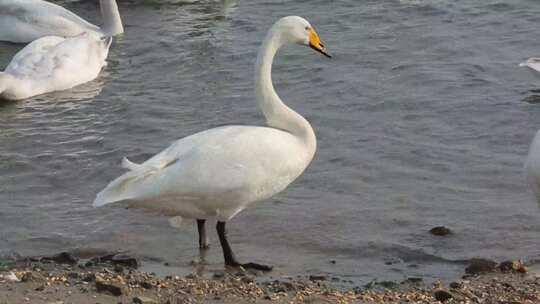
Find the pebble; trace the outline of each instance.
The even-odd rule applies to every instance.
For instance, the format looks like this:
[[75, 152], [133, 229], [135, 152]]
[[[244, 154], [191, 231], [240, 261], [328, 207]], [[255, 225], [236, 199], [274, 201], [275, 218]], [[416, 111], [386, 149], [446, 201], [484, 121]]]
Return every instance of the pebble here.
[[464, 271], [468, 274], [474, 275], [484, 273], [494, 272], [496, 269], [497, 263], [491, 260], [483, 259], [472, 259], [470, 262], [469, 266]]
[[325, 281], [327, 280], [327, 276], [325, 275], [310, 275], [309, 278], [310, 281]]
[[439, 226], [432, 228], [429, 232], [434, 235], [439, 236], [444, 236], [448, 235], [452, 233], [450, 229], [444, 226]]
[[434, 291], [434, 298], [439, 301], [444, 302], [453, 298], [453, 295], [449, 292], [445, 290], [441, 289]]
[[49, 261], [54, 261], [55, 263], [62, 264], [73, 265], [77, 263], [78, 259], [67, 252], [62, 252], [60, 253], [52, 256], [46, 257], [44, 257], [40, 260]]

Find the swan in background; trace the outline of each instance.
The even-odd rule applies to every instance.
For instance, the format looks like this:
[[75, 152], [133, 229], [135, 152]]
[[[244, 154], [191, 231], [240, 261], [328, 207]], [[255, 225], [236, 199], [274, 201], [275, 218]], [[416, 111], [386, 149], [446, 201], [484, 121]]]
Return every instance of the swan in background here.
[[30, 42], [45, 36], [53, 36], [70, 37], [79, 35], [85, 32], [94, 32], [106, 36], [113, 36], [123, 33], [124, 31], [116, 0], [100, 0], [100, 5], [103, 21], [103, 25], [101, 28], [88, 22], [77, 15], [58, 5], [42, 0], [0, 0], [0, 41], [7, 41], [17, 43], [25, 43]]
[[37, 95], [60, 90], [65, 90], [92, 80], [97, 77], [103, 66], [105, 66], [109, 48], [112, 41], [112, 37], [103, 37], [90, 33], [84, 33], [78, 36], [68, 38], [49, 36], [38, 39], [29, 44], [17, 53], [7, 67], [4, 72], [0, 72], [0, 99], [17, 100], [28, 98]]
[[530, 146], [529, 152], [525, 164], [525, 169], [526, 177], [530, 187], [533, 191], [536, 196], [540, 205], [540, 129], [535, 135], [532, 142]]
[[283, 190], [302, 173], [311, 161], [316, 150], [316, 138], [313, 130], [307, 120], [284, 104], [274, 90], [271, 77], [272, 62], [276, 53], [283, 45], [295, 43], [308, 46], [329, 57], [315, 30], [305, 19], [294, 15], [278, 20], [270, 29], [258, 54], [255, 71], [255, 86], [256, 100], [266, 119], [268, 126], [253, 126], [231, 125], [211, 129], [180, 139], [164, 150], [141, 164], [135, 164], [124, 158], [122, 164], [129, 171], [108, 184], [106, 188], [97, 194], [94, 206], [99, 207], [107, 204], [124, 201], [129, 207], [149, 209], [170, 216], [197, 219], [200, 249], [204, 249], [208, 246], [205, 227], [205, 219], [214, 218], [218, 221], [216, 226], [226, 265], [270, 271], [271, 267], [254, 263], [240, 264], [235, 257], [226, 236], [225, 223], [252, 203], [269, 198]]
[[521, 67], [527, 67], [531, 69], [537, 71], [535, 72], [540, 72], [540, 58], [533, 57], [531, 58], [530, 58], [526, 61], [520, 64]]

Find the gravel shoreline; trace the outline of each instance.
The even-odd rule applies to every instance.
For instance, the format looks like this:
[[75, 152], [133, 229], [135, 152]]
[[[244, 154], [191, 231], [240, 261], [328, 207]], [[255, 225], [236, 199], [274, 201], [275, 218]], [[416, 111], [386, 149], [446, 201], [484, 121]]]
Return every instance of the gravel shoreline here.
[[4, 261], [0, 261], [0, 304], [22, 303], [51, 304], [73, 304], [164, 303], [354, 303], [484, 303], [511, 304], [540, 303], [540, 274], [528, 273], [527, 268], [518, 261], [509, 261], [498, 264], [488, 260], [474, 260], [466, 270], [467, 274], [460, 280], [449, 282], [438, 281], [429, 285], [423, 283], [421, 279], [412, 279], [399, 283], [390, 282], [376, 283], [347, 289], [335, 287], [325, 276], [310, 276], [303, 279], [294, 279], [270, 280], [259, 273], [247, 272], [240, 269], [230, 269], [223, 272], [216, 272], [211, 279], [189, 275], [184, 277], [172, 276], [161, 278], [155, 275], [137, 270], [140, 261], [129, 256], [112, 254], [81, 261], [67, 253], [62, 253], [51, 257]]

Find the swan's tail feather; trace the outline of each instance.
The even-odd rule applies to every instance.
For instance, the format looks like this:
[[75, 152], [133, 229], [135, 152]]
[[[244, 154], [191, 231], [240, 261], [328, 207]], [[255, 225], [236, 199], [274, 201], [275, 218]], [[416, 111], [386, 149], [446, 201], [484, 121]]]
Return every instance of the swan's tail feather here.
[[141, 165], [130, 161], [130, 160], [125, 157], [122, 160], [121, 167], [127, 169], [131, 171], [137, 170], [137, 169], [141, 168]]
[[141, 165], [132, 162], [125, 158], [122, 161], [122, 167], [130, 170], [130, 171], [117, 178], [108, 184], [105, 189], [98, 193], [93, 204], [94, 207], [100, 207], [104, 205], [130, 199], [139, 198], [140, 194], [144, 193], [144, 189], [148, 190], [145, 185], [146, 179], [156, 173], [155, 168], [145, 168]]
[[93, 203], [93, 207], [100, 207], [108, 204], [117, 202], [131, 198], [130, 191], [129, 190], [131, 182], [137, 179], [137, 176], [131, 171], [119, 177], [107, 185], [107, 187], [97, 194], [96, 198]]

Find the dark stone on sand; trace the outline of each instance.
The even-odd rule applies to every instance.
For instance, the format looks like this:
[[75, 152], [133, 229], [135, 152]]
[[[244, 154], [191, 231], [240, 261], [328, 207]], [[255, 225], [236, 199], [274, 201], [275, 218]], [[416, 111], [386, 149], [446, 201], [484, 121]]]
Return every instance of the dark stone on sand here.
[[215, 272], [213, 276], [214, 279], [219, 279], [224, 277], [225, 275], [225, 273], [221, 271], [217, 271], [219, 272]]
[[97, 265], [107, 263], [115, 265], [118, 265], [130, 268], [137, 268], [140, 266], [140, 262], [137, 258], [124, 254], [109, 254], [93, 258], [84, 265], [88, 267]]
[[330, 260], [331, 265], [332, 264], [336, 264], [337, 263], [336, 260]]
[[150, 283], [145, 281], [143, 281], [139, 283], [140, 286], [145, 289], [152, 289], [153, 287], [154, 286]]
[[472, 259], [470, 262], [469, 266], [464, 271], [468, 274], [474, 275], [478, 274], [494, 272], [496, 269], [497, 263], [491, 260], [483, 259]]
[[61, 253], [48, 257], [44, 257], [40, 260], [45, 261], [52, 261], [59, 264], [64, 264], [73, 265], [77, 263], [78, 259], [67, 252], [61, 252]]
[[103, 280], [96, 280], [96, 288], [98, 292], [103, 293], [107, 293], [114, 296], [120, 296], [123, 294], [122, 287], [114, 283], [102, 281]]
[[433, 295], [435, 299], [441, 302], [444, 302], [453, 298], [453, 295], [449, 292], [445, 290], [439, 289], [440, 290], [436, 290]]
[[450, 229], [444, 226], [439, 226], [432, 228], [429, 232], [434, 235], [439, 236], [444, 236], [448, 235], [452, 233]]
[[159, 302], [152, 298], [142, 296], [138, 296], [133, 298], [133, 303], [136, 304], [159, 304], [157, 303]]
[[45, 289], [45, 285], [41, 285], [37, 287], [33, 290], [38, 291], [43, 291]]
[[310, 275], [309, 278], [309, 280], [314, 281], [325, 281], [327, 280], [327, 276], [325, 275]]
[[111, 262], [114, 264], [132, 268], [137, 268], [141, 265], [140, 264], [139, 260], [133, 257], [123, 254], [116, 254], [118, 255], [114, 255], [111, 259]]
[[87, 274], [82, 278], [82, 281], [87, 282], [92, 282], [96, 280], [96, 278], [95, 274], [91, 273]]
[[459, 289], [463, 288], [464, 284], [461, 282], [454, 282], [456, 281], [449, 283], [449, 287], [453, 289]]

